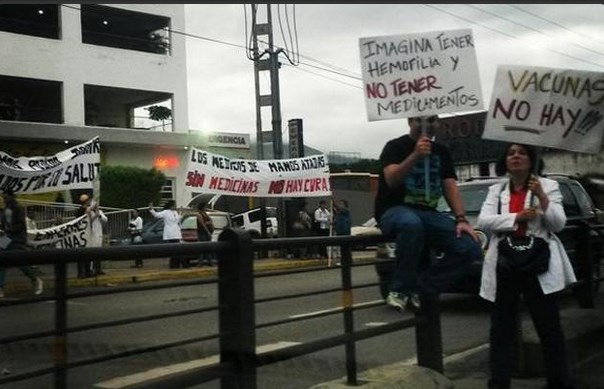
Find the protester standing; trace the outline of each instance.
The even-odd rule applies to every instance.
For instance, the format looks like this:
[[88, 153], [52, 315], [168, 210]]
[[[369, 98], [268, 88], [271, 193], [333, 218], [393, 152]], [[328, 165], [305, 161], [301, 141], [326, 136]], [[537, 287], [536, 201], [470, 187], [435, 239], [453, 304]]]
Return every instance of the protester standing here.
[[[197, 235], [198, 241], [212, 241], [212, 234], [214, 230], [213, 222], [206, 209], [206, 202], [202, 202], [198, 204], [197, 223]], [[215, 253], [207, 252], [201, 255], [199, 262], [200, 266], [206, 265], [211, 266], [216, 264]]]
[[[85, 247], [103, 247], [103, 226], [107, 223], [108, 219], [104, 213], [100, 208], [98, 203], [94, 198], [90, 197], [84, 202], [85, 206], [85, 213], [89, 220], [90, 236], [90, 240]], [[106, 274], [102, 269], [101, 260], [93, 260], [91, 273], [93, 276], [104, 275]]]
[[[478, 218], [478, 227], [491, 233], [490, 243], [484, 259], [480, 296], [492, 302], [490, 341], [490, 379], [487, 386], [491, 389], [510, 389], [515, 339], [517, 335], [518, 305], [522, 293], [541, 342], [547, 381], [546, 389], [572, 389], [563, 333], [561, 328], [557, 293], [576, 280], [571, 264], [560, 240], [555, 234], [565, 227], [566, 217], [562, 203], [562, 195], [557, 181], [538, 176], [530, 173], [542, 174], [543, 164], [538, 158], [534, 147], [513, 143], [508, 145], [505, 152], [496, 164], [497, 173], [507, 172], [509, 178], [500, 183], [491, 186]], [[548, 266], [536, 272], [527, 273], [507, 266], [513, 258], [504, 258], [499, 248], [500, 241], [504, 244], [509, 235], [519, 237], [531, 236], [545, 240], [549, 253]]]
[[[307, 210], [307, 204], [304, 200], [303, 202], [301, 202], [292, 224], [292, 237], [306, 237], [312, 235], [312, 218]], [[306, 247], [301, 247], [293, 249], [291, 255], [295, 258], [305, 258], [309, 251]]]
[[[77, 262], [77, 273], [78, 278], [85, 278], [94, 277], [92, 261], [86, 258], [80, 258]], [[75, 216], [80, 217], [86, 215], [90, 200], [90, 196], [86, 194], [82, 194], [79, 198], [80, 206], [76, 211]]]
[[[166, 202], [163, 211], [158, 212], [153, 209], [153, 203], [149, 203], [150, 213], [156, 218], [163, 219], [164, 225], [162, 238], [164, 243], [178, 243], [182, 240], [182, 236], [180, 226], [180, 216], [176, 209], [176, 204], [174, 200], [170, 200]], [[172, 256], [169, 261], [169, 268], [174, 268], [187, 267], [185, 263], [180, 259]]]
[[[142, 243], [142, 236], [143, 220], [139, 214], [137, 209], [132, 209], [129, 222], [128, 229], [131, 239], [131, 244], [138, 244]], [[143, 260], [140, 258], [136, 258], [133, 267], [138, 268], [143, 268]]]
[[[351, 233], [351, 216], [347, 200], [343, 199], [337, 201], [336, 206], [334, 209], [334, 222], [335, 232], [337, 236], [350, 235]], [[341, 258], [341, 253], [340, 246], [334, 246], [335, 250], [334, 250], [336, 258]]]
[[[319, 207], [315, 210], [314, 215], [314, 219], [317, 224], [316, 228], [316, 232], [318, 236], [330, 236], [331, 214], [327, 207], [327, 201], [322, 199], [319, 203]], [[321, 246], [318, 248], [319, 252], [319, 256], [323, 258], [327, 258], [327, 246]]]

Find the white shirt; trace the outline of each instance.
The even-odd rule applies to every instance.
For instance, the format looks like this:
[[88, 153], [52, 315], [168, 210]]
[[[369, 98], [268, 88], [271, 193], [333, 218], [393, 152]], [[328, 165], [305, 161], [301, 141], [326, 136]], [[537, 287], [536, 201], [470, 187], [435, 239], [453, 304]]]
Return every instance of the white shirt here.
[[164, 226], [162, 238], [163, 240], [167, 240], [182, 239], [179, 221], [180, 221], [180, 217], [177, 211], [169, 209], [161, 210], [163, 211], [157, 212], [151, 208], [150, 213], [155, 217], [164, 219]]
[[131, 220], [130, 219], [129, 225], [130, 223], [129, 229], [133, 232], [142, 232], [143, 222], [142, 217], [138, 216], [137, 217]]
[[314, 214], [315, 220], [319, 222], [319, 227], [322, 229], [328, 229], [329, 227], [330, 213], [327, 209], [323, 209], [320, 207], [316, 209]]

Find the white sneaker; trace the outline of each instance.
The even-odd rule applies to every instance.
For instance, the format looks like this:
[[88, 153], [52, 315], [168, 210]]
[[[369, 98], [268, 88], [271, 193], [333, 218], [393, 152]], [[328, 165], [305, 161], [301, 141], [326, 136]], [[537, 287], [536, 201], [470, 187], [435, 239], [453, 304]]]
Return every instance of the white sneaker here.
[[35, 295], [39, 295], [42, 294], [43, 290], [43, 282], [41, 278], [37, 277], [32, 283]]
[[0, 288], [0, 298], [4, 298], [5, 296], [2, 288]]
[[405, 296], [401, 293], [395, 292], [389, 292], [389, 293], [386, 299], [386, 304], [392, 307], [401, 312], [404, 311], [407, 304], [407, 296]]
[[401, 312], [407, 309], [413, 312], [418, 311], [421, 307], [421, 303], [418, 295], [414, 293], [407, 295], [403, 295], [402, 293], [394, 292], [390, 292], [386, 299], [386, 304], [396, 309]]

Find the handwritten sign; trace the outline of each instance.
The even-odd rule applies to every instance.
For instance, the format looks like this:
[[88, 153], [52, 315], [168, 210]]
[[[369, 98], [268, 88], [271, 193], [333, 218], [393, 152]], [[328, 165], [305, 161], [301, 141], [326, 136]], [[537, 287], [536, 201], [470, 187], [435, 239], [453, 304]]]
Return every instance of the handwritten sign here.
[[87, 247], [91, 241], [91, 231], [89, 227], [90, 220], [86, 214], [68, 222], [57, 226], [44, 229], [27, 230], [28, 235], [27, 244], [34, 249], [55, 248], [70, 248]]
[[301, 158], [273, 160], [257, 160], [235, 159], [215, 154], [191, 147], [188, 157], [185, 188], [188, 192], [257, 197], [322, 197], [331, 195], [328, 161], [326, 155], [317, 155]]
[[492, 97], [483, 138], [541, 146], [587, 153], [596, 153], [600, 150], [604, 125], [604, 73], [517, 65], [500, 65], [497, 70]]
[[100, 142], [98, 136], [91, 140], [62, 151], [52, 156], [24, 157], [14, 157], [9, 154], [0, 151], [0, 191], [11, 190], [16, 193], [30, 194], [64, 190], [69, 189], [80, 189], [93, 188], [98, 178], [100, 163]]
[[483, 105], [479, 76], [472, 33], [470, 29], [459, 30], [437, 31], [428, 33], [360, 38], [360, 54], [367, 111], [369, 121], [392, 119], [452, 112], [480, 110]]

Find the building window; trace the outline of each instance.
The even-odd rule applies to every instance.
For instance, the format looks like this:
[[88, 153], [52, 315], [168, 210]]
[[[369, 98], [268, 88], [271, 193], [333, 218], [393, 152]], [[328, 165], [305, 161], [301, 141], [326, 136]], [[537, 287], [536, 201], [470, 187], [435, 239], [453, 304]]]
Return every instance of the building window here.
[[89, 44], [168, 55], [170, 54], [170, 18], [104, 6], [88, 4], [81, 4], [82, 42]]
[[[121, 88], [92, 85], [84, 85], [85, 111], [85, 125], [92, 126], [130, 128], [159, 131], [172, 131], [172, 119], [171, 115], [172, 99], [172, 94], [168, 93]], [[143, 108], [154, 104], [164, 106], [170, 111], [170, 118], [163, 116], [164, 120], [150, 120], [149, 111]]]
[[59, 16], [59, 5], [45, 4], [27, 4], [23, 5], [15, 4], [4, 4], [0, 6], [0, 30], [13, 33], [40, 37], [54, 39], [59, 39], [60, 35]]
[[0, 120], [25, 121], [31, 122], [54, 123], [63, 123], [62, 96], [62, 82], [16, 77], [0, 75]]
[[161, 190], [160, 194], [161, 196], [160, 204], [161, 206], [165, 205], [167, 201], [175, 199], [174, 192], [175, 183], [175, 179], [173, 178], [167, 178], [165, 183]]

